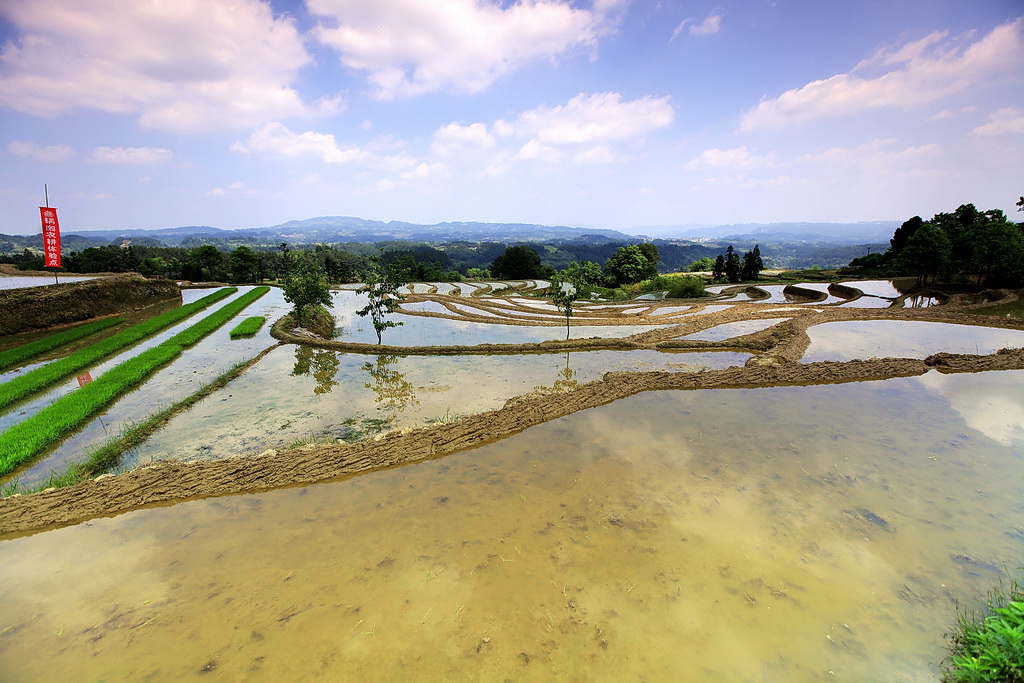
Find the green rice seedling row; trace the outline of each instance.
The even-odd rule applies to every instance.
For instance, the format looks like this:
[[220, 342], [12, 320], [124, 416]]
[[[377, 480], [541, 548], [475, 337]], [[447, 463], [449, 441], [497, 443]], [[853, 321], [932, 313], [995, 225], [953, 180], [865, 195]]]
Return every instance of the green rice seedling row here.
[[263, 316], [255, 316], [247, 318], [237, 325], [230, 333], [230, 337], [233, 339], [253, 337], [262, 327], [267, 319]]
[[110, 318], [90, 322], [47, 337], [0, 353], [0, 370], [21, 363], [37, 356], [108, 328], [124, 322], [123, 318]]
[[8, 381], [0, 385], [0, 410], [24, 398], [66, 378], [178, 322], [200, 310], [236, 292], [238, 288], [222, 288], [192, 303], [180, 307], [133, 326], [112, 336]]
[[41, 452], [126, 392], [142, 383], [154, 372], [173, 360], [185, 349], [211, 333], [268, 291], [270, 287], [259, 287], [231, 302], [170, 339], [116, 366], [85, 386], [61, 398], [27, 419], [0, 433], [0, 475], [4, 475]]

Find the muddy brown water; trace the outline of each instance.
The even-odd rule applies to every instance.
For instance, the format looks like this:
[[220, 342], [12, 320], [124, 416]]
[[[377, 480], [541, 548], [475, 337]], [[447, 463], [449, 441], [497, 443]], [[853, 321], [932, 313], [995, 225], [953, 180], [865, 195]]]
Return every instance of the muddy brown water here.
[[[435, 461], [331, 483], [140, 510], [55, 531], [0, 542], [0, 668], [6, 680], [216, 679], [241, 680], [533, 680], [928, 681], [937, 679], [943, 632], [955, 619], [954, 599], [978, 601], [998, 577], [998, 566], [1018, 567], [1024, 557], [1021, 463], [1024, 371], [1006, 371], [808, 387], [645, 393], [549, 422], [502, 441]], [[982, 395], [1002, 408], [994, 413], [977, 402]]]

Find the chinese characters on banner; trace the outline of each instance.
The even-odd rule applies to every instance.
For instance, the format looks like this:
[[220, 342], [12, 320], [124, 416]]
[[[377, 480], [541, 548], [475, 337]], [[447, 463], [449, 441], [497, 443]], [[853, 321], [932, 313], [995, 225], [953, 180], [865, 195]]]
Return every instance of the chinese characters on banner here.
[[40, 207], [40, 213], [41, 217], [45, 267], [61, 267], [61, 258], [60, 235], [56, 209], [48, 207]]

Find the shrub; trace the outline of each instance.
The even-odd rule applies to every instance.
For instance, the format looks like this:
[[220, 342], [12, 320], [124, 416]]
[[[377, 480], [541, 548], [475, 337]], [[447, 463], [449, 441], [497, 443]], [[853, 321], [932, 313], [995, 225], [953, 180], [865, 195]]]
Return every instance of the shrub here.
[[951, 682], [980, 683], [984, 682], [1017, 683], [1024, 682], [1024, 590], [1016, 581], [1012, 581], [1008, 590], [1003, 590], [1002, 585], [990, 595], [986, 615], [964, 612], [958, 613], [958, 624], [949, 642], [950, 663], [943, 677], [944, 681]]
[[705, 296], [704, 283], [700, 277], [678, 276], [668, 276], [658, 275], [641, 283], [639, 289], [643, 292], [667, 291], [666, 298], [695, 298]]

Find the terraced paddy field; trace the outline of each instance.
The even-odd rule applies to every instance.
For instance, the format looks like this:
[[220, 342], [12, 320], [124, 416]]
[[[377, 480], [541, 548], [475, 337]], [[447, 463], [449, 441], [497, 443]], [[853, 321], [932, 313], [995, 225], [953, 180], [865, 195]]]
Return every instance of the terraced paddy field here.
[[[1024, 562], [1024, 350], [1024, 325], [1018, 320], [982, 317], [976, 303], [919, 308], [847, 308], [840, 303], [728, 298], [615, 305], [595, 301], [571, 321], [571, 339], [545, 300], [527, 296], [487, 297], [483, 283], [458, 296], [414, 286], [403, 327], [387, 331], [379, 347], [371, 326], [353, 314], [362, 302], [350, 289], [335, 295], [335, 338], [304, 338], [283, 325], [262, 328], [253, 339], [230, 340], [231, 322], [205, 338], [82, 429], [19, 473], [26, 483], [74, 462], [118, 426], [140, 419], [242, 361], [251, 365], [123, 455], [119, 473], [48, 492], [0, 499], [0, 598], [5, 606], [0, 661], [5, 680], [178, 678], [388, 680], [397, 678], [505, 680], [936, 680], [946, 631], [955, 621], [956, 603], [977, 605], [1003, 572]], [[239, 315], [279, 319], [288, 308], [274, 289]], [[820, 337], [843, 325], [861, 325], [876, 345], [866, 354], [858, 332]], [[891, 294], [879, 284], [860, 298]]]

